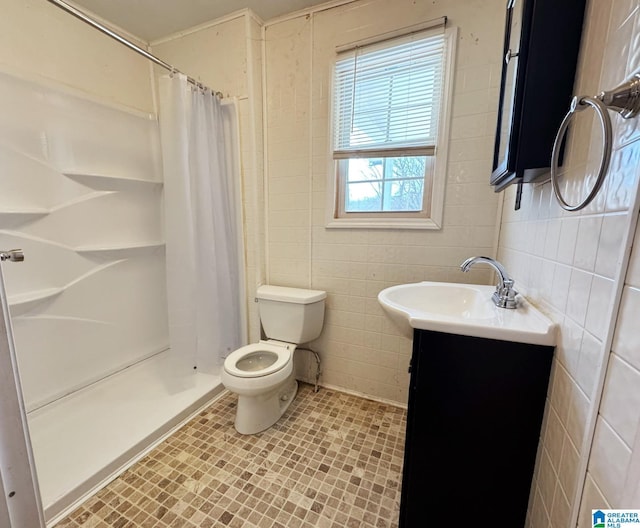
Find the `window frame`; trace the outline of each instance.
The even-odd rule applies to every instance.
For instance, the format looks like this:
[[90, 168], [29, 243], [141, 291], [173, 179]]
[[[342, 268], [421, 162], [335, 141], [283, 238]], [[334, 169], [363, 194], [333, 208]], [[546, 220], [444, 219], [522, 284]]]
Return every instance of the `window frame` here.
[[[345, 209], [346, 196], [348, 183], [347, 180], [349, 160], [357, 158], [355, 157], [335, 160], [336, 174], [337, 183], [336, 190], [336, 218], [347, 219], [352, 219], [377, 218], [381, 216], [388, 218], [429, 218], [431, 210], [431, 191], [433, 183], [433, 170], [429, 163], [425, 166], [423, 194], [423, 207], [421, 211], [357, 211], [347, 212]], [[383, 163], [396, 157], [408, 156], [420, 156], [431, 157], [425, 149], [405, 151], [401, 156], [388, 155], [385, 157], [386, 152], [376, 151], [369, 153], [374, 155], [362, 156], [358, 156], [363, 159], [378, 158], [383, 158]], [[389, 180], [383, 177], [380, 181], [384, 184], [388, 184]]]
[[[344, 212], [344, 194], [346, 190], [346, 176], [344, 167], [350, 159], [358, 158], [392, 157], [393, 153], [382, 150], [356, 154], [350, 158], [333, 160], [333, 121], [335, 117], [333, 113], [335, 58], [332, 64], [332, 89], [329, 103], [330, 107], [327, 180], [326, 228], [372, 228], [387, 229], [391, 228], [414, 229], [441, 229], [444, 205], [444, 195], [448, 160], [449, 136], [454, 83], [456, 47], [458, 28], [447, 26], [444, 30], [444, 45], [446, 50], [438, 131], [436, 145], [436, 150], [433, 154], [432, 171], [426, 170], [423, 203], [423, 210], [419, 212]], [[408, 147], [395, 150], [405, 155], [422, 155], [423, 150]]]

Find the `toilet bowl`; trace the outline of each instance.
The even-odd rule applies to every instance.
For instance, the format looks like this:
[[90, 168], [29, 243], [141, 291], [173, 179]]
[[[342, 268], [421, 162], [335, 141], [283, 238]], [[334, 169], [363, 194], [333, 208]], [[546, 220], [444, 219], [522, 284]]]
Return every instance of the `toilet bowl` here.
[[235, 422], [236, 429], [243, 434], [252, 434], [266, 429], [275, 423], [287, 409], [297, 392], [297, 383], [293, 376], [293, 353], [295, 345], [273, 341], [261, 341], [257, 344], [251, 344], [236, 350], [226, 358], [222, 378], [223, 385], [230, 391], [238, 395], [238, 403]]
[[229, 391], [238, 395], [235, 428], [240, 434], [252, 434], [265, 430], [277, 422], [291, 404], [297, 392], [297, 383], [293, 374], [293, 356], [297, 346], [317, 338], [322, 330], [326, 292], [276, 286], [260, 286], [257, 293], [260, 317], [265, 334], [269, 339], [242, 347], [231, 353], [225, 360], [221, 378], [223, 384]]

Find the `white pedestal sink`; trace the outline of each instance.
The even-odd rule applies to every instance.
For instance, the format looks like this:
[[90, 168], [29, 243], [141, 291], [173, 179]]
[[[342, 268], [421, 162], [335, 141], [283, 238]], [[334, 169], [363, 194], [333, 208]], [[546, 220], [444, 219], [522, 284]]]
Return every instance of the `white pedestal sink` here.
[[378, 300], [385, 311], [406, 337], [413, 337], [413, 329], [429, 330], [454, 334], [542, 345], [555, 346], [557, 325], [530, 304], [524, 297], [520, 296], [518, 307], [514, 309], [498, 308], [491, 299], [495, 286], [436, 282], [421, 282], [390, 287], [379, 293]]

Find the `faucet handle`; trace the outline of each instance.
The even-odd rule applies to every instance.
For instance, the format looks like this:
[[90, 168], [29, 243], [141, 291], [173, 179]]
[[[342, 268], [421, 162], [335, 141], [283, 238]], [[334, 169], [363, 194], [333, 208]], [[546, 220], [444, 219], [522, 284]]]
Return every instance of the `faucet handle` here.
[[[514, 280], [510, 278], [505, 278], [507, 279], [503, 279], [503, 289], [506, 293], [507, 292], [513, 289], [514, 284]], [[499, 284], [497, 287], [499, 288]]]
[[507, 279], [503, 281], [503, 286], [499, 285], [496, 286], [496, 290], [492, 297], [493, 302], [499, 307], [512, 309], [517, 307], [517, 301], [516, 297], [518, 293], [513, 287], [515, 282], [511, 279]]

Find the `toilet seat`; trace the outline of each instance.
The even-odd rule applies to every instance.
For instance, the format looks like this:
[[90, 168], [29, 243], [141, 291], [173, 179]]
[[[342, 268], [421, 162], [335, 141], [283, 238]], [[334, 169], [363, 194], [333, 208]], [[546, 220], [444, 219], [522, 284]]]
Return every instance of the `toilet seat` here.
[[[224, 362], [224, 370], [230, 375], [242, 378], [255, 378], [267, 376], [283, 369], [288, 363], [292, 356], [292, 349], [295, 345], [274, 341], [261, 341], [258, 343], [247, 345], [236, 350], [227, 356]], [[249, 370], [239, 367], [238, 364], [243, 360], [247, 360], [252, 353], [258, 355], [261, 353], [274, 356], [273, 361], [269, 362], [267, 357], [267, 366], [258, 370]]]

